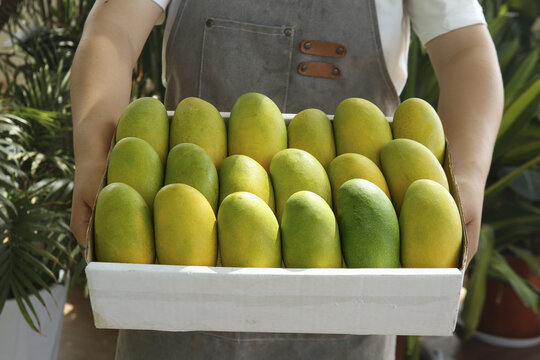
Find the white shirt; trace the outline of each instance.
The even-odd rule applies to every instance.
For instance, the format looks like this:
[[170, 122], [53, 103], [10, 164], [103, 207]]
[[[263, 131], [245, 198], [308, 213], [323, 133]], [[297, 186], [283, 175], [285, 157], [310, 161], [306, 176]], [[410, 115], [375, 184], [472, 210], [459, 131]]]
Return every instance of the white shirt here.
[[[386, 65], [391, 79], [396, 89], [397, 94], [400, 94], [404, 87], [407, 79], [407, 65], [410, 36], [410, 24], [422, 43], [425, 44], [435, 37], [459, 28], [475, 24], [485, 23], [483, 11], [477, 0], [375, 0], [381, 41]], [[165, 10], [171, 0], [152, 0]]]

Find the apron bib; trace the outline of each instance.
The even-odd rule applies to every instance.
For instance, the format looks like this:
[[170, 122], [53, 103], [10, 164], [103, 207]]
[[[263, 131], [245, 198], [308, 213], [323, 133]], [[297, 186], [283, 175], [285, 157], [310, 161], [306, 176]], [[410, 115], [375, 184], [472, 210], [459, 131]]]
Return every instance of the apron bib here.
[[[392, 115], [399, 102], [398, 97], [387, 70], [381, 46], [374, 0], [280, 0], [264, 1], [242, 0], [186, 0], [171, 2], [166, 30], [165, 67], [166, 90], [165, 105], [168, 110], [174, 110], [181, 99], [192, 96], [199, 97], [211, 103], [220, 111], [230, 111], [236, 99], [245, 92], [260, 92], [270, 97], [283, 112], [296, 113], [307, 108], [317, 108], [332, 115], [340, 101], [350, 97], [360, 97], [375, 103], [386, 115]], [[299, 45], [305, 40], [322, 41], [346, 46], [347, 52], [343, 57], [318, 56], [302, 52]], [[339, 78], [326, 78], [301, 75], [300, 66], [306, 62], [317, 62], [338, 68]]]
[[[282, 112], [295, 113], [308, 108], [317, 108], [332, 115], [340, 101], [350, 97], [359, 97], [372, 101], [387, 115], [392, 115], [400, 101], [387, 71], [380, 41], [374, 0], [279, 0], [265, 1], [243, 0], [171, 0], [165, 34], [165, 78], [166, 86], [165, 107], [172, 111], [183, 98], [195, 96], [210, 102], [220, 111], [230, 111], [237, 98], [247, 92], [260, 92], [271, 98]], [[159, 359], [202, 359], [254, 359], [263, 360], [296, 359], [323, 360], [370, 359], [395, 359], [395, 336], [372, 336], [300, 334], [204, 332], [168, 332], [137, 330], [119, 330], [116, 360]], [[336, 56], [310, 55], [305, 46], [306, 40], [334, 45], [341, 44], [347, 49]], [[314, 62], [318, 66], [331, 71], [327, 77], [305, 75]]]

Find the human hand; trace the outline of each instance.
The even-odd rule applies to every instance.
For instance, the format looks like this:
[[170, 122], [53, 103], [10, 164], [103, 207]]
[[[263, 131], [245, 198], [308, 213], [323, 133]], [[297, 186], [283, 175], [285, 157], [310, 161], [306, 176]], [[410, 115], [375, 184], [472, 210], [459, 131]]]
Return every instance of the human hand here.
[[106, 166], [105, 161], [90, 161], [86, 163], [77, 164], [75, 172], [75, 177], [72, 202], [72, 210], [70, 226], [73, 233], [78, 242], [83, 248], [87, 249], [87, 241], [86, 237], [91, 215], [97, 194]]
[[463, 212], [465, 227], [466, 227], [465, 232], [468, 240], [467, 255], [467, 259], [466, 268], [477, 251], [480, 231], [484, 194], [485, 180], [481, 177], [475, 177], [472, 172], [465, 172], [458, 174], [454, 174], [456, 179]]

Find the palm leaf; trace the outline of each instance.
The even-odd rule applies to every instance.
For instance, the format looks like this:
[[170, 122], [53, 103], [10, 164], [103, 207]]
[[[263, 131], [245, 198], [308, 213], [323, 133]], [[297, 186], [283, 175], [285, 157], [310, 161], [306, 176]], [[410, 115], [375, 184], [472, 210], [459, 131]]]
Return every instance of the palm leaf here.
[[[41, 328], [39, 316], [37, 314], [34, 307], [31, 302], [26, 292], [21, 287], [17, 282], [13, 282], [11, 288], [14, 295], [14, 298], [18, 306], [21, 313], [27, 322], [33, 330], [39, 333], [41, 332]], [[30, 316], [28, 310], [30, 310], [34, 317], [34, 320]]]

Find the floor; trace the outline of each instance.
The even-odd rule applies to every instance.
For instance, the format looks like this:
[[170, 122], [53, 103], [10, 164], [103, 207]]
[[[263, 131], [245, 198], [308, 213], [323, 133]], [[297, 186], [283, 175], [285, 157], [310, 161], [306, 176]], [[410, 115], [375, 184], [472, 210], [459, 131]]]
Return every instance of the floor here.
[[[64, 313], [64, 319], [58, 360], [76, 360], [80, 359], [107, 360], [114, 359], [115, 347], [117, 334], [117, 330], [99, 330], [94, 327], [89, 299], [85, 298], [82, 288], [77, 287], [69, 294]], [[495, 346], [476, 340], [465, 343], [455, 334], [453, 337], [422, 337], [421, 341], [432, 355], [432, 359], [443, 360], [540, 360], [540, 346], [522, 349], [513, 349]]]

